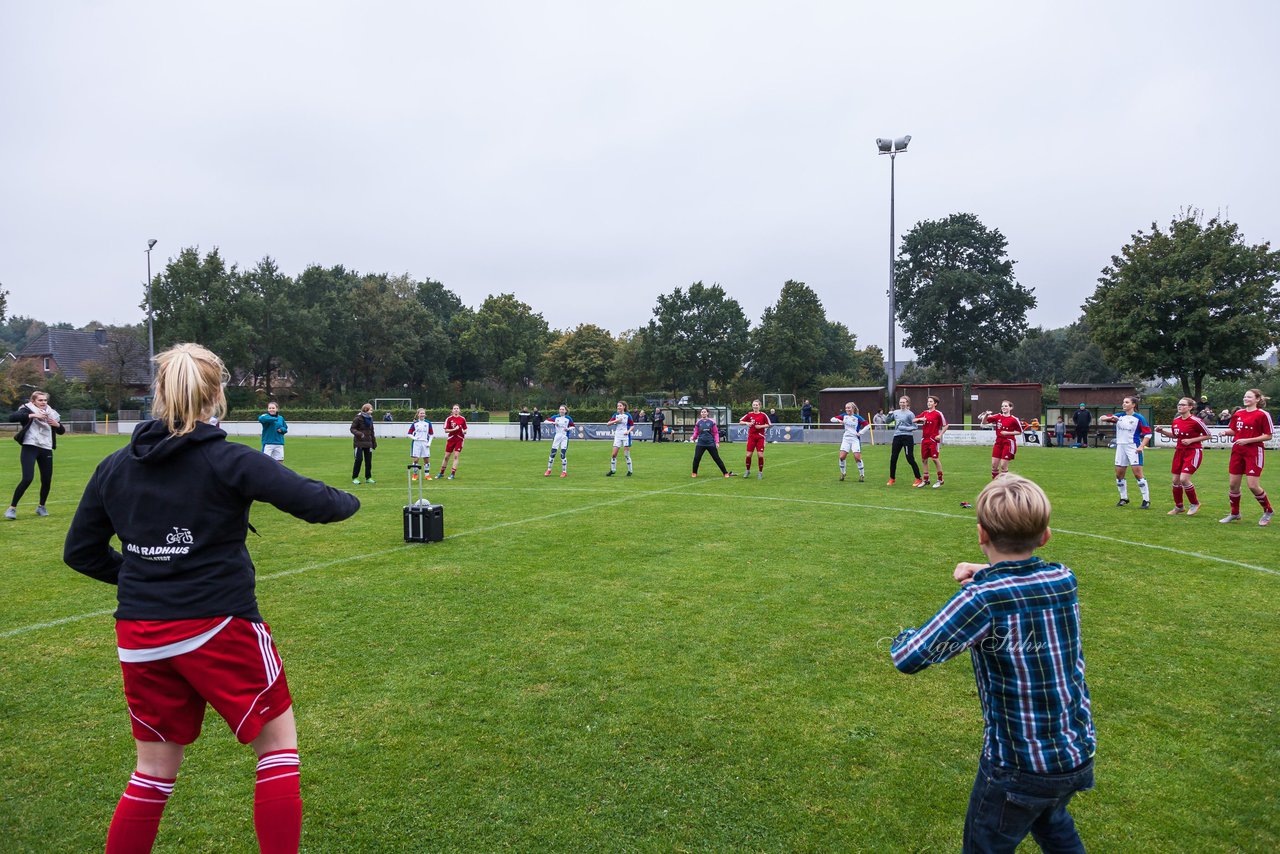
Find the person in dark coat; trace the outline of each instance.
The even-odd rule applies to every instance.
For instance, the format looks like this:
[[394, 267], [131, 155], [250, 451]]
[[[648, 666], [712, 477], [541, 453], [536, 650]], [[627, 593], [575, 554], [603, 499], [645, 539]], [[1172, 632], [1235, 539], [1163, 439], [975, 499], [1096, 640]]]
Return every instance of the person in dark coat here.
[[365, 474], [365, 482], [371, 484], [376, 483], [371, 474], [372, 452], [377, 446], [371, 404], [366, 403], [355, 417], [350, 427], [350, 431], [353, 435], [354, 459], [352, 478], [352, 483], [356, 485], [360, 484], [359, 475], [361, 462], [363, 459]]
[[539, 407], [535, 405], [530, 418], [530, 424], [532, 432], [532, 441], [541, 441], [541, 426], [544, 420], [544, 417]]
[[522, 406], [518, 415], [520, 428], [519, 433], [519, 441], [527, 441], [529, 438], [529, 431], [531, 414], [526, 406]]
[[660, 408], [655, 408], [652, 420], [652, 426], [655, 443], [665, 441], [663, 434], [663, 430], [665, 423], [665, 416]]
[[1073, 415], [1073, 421], [1075, 428], [1075, 443], [1077, 447], [1087, 447], [1088, 441], [1088, 434], [1092, 419], [1092, 414], [1086, 409], [1085, 405], [1082, 401]]

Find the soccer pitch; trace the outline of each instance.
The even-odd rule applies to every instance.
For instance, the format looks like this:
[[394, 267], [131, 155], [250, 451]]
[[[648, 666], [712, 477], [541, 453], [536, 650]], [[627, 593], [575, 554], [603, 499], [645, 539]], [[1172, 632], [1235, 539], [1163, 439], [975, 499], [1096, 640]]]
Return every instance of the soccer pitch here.
[[[866, 449], [867, 482], [839, 481], [834, 445], [768, 445], [765, 479], [723, 479], [707, 457], [696, 480], [689, 477], [693, 445], [635, 445], [636, 476], [607, 478], [609, 442], [570, 442], [568, 479], [543, 477], [550, 443], [468, 441], [456, 481], [430, 481], [425, 492], [445, 508], [445, 542], [405, 545], [401, 525], [409, 442], [385, 439], [374, 456], [375, 485], [351, 486], [349, 440], [289, 439], [285, 464], [360, 496], [361, 512], [338, 526], [310, 526], [257, 504], [248, 545], [258, 569], [258, 600], [283, 656], [298, 715], [304, 808], [303, 850], [313, 852], [529, 851], [956, 851], [981, 741], [981, 712], [967, 654], [910, 678], [893, 670], [887, 645], [903, 625], [920, 625], [956, 590], [950, 572], [958, 560], [981, 560], [970, 502], [989, 478], [989, 450], [944, 446], [945, 487], [913, 490], [903, 462], [896, 487], [887, 488], [888, 448]], [[1079, 577], [1085, 657], [1098, 735], [1097, 788], [1076, 797], [1071, 808], [1087, 847], [1096, 851], [1272, 851], [1280, 849], [1280, 530], [1256, 527], [1259, 509], [1246, 491], [1243, 523], [1226, 526], [1226, 454], [1210, 451], [1196, 480], [1205, 509], [1196, 517], [1167, 517], [1169, 451], [1148, 454], [1153, 509], [1117, 508], [1110, 450], [1021, 449], [1011, 469], [1041, 482], [1053, 503], [1053, 538], [1040, 555], [1069, 565]], [[4, 523], [6, 595], [0, 603], [0, 835], [5, 852], [100, 851], [112, 812], [134, 762], [111, 625], [115, 589], [78, 575], [61, 562], [64, 533], [93, 466], [125, 438], [68, 436], [58, 447], [50, 518], [34, 517], [37, 484], [25, 496], [18, 521]], [[251, 818], [254, 759], [211, 712], [202, 739], [189, 748], [155, 851], [256, 851]], [[0, 489], [17, 483], [17, 453], [0, 459]], [[725, 463], [741, 473], [744, 445], [722, 445]], [[1280, 494], [1275, 473], [1262, 481]]]

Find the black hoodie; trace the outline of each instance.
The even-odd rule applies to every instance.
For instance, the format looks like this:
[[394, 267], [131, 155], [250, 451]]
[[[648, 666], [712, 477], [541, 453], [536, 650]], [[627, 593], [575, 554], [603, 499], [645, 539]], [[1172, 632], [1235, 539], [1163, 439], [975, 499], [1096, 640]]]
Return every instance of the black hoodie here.
[[[178, 619], [231, 616], [260, 621], [254, 590], [255, 571], [245, 544], [251, 502], [261, 500], [310, 523], [328, 523], [348, 518], [360, 508], [357, 497], [300, 475], [246, 445], [227, 441], [225, 431], [203, 422], [185, 436], [172, 436], [161, 421], [151, 420], [137, 427], [128, 446], [110, 455], [94, 470], [67, 534], [63, 558], [70, 567], [93, 578], [118, 585], [116, 619]], [[120, 538], [123, 554], [110, 546], [113, 534]]]

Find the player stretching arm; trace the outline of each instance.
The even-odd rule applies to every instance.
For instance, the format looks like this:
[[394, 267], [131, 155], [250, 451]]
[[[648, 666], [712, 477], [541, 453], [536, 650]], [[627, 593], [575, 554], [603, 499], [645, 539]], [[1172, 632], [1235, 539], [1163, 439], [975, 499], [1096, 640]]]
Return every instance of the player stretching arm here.
[[753, 450], [757, 453], [758, 461], [758, 479], [762, 479], [763, 475], [765, 444], [767, 428], [771, 423], [769, 416], [761, 410], [761, 401], [757, 399], [752, 401], [752, 410], [745, 415], [738, 423], [748, 425], [748, 429], [744, 478], [750, 477]]
[[933, 488], [940, 488], [943, 484], [943, 472], [940, 461], [940, 447], [942, 438], [949, 426], [944, 415], [937, 409], [940, 399], [930, 394], [927, 398], [927, 410], [914, 420], [922, 426], [921, 459], [923, 467], [923, 482], [917, 486], [928, 486], [930, 481], [929, 468], [930, 459], [934, 460], [938, 480], [933, 484]]
[[[1202, 443], [1211, 438], [1206, 426], [1194, 413], [1195, 403], [1190, 397], [1182, 397], [1177, 404], [1177, 416], [1173, 421], [1169, 430], [1158, 426], [1155, 430], [1164, 436], [1174, 439], [1176, 447], [1172, 463], [1172, 490], [1175, 506], [1167, 515], [1185, 514], [1194, 516], [1200, 509], [1195, 487], [1190, 479], [1201, 464], [1203, 455]], [[1184, 512], [1184, 494], [1189, 506]]]
[[1000, 414], [994, 414], [989, 410], [978, 416], [979, 422], [993, 425], [996, 432], [996, 438], [993, 448], [991, 477], [993, 479], [1009, 471], [1009, 462], [1016, 457], [1017, 438], [1023, 431], [1022, 422], [1012, 415], [1014, 405], [1008, 400], [1002, 400]]
[[555, 426], [555, 433], [552, 441], [551, 450], [544, 476], [550, 476], [554, 462], [556, 451], [560, 450], [562, 469], [561, 478], [567, 477], [567, 449], [569, 438], [569, 431], [574, 425], [574, 421], [567, 413], [567, 407], [563, 404], [559, 406], [558, 414], [545, 420]]
[[1151, 428], [1142, 415], [1136, 412], [1137, 397], [1127, 396], [1122, 401], [1123, 412], [1100, 416], [1099, 422], [1114, 422], [1116, 426], [1115, 476], [1120, 498], [1116, 505], [1121, 508], [1129, 503], [1125, 473], [1126, 467], [1131, 468], [1142, 497], [1141, 509], [1150, 509], [1149, 486], [1143, 471], [1143, 454], [1152, 436]]
[[446, 445], [444, 459], [441, 469], [437, 477], [444, 477], [445, 469], [449, 466], [451, 453], [452, 455], [452, 465], [448, 479], [455, 479], [458, 463], [463, 446], [468, 425], [466, 420], [461, 414], [460, 405], [454, 404], [451, 410], [451, 415], [447, 417], [445, 423]]
[[1229, 465], [1229, 488], [1230, 514], [1219, 521], [1225, 523], [1240, 521], [1241, 478], [1245, 477], [1250, 490], [1263, 509], [1263, 513], [1259, 520], [1259, 526], [1267, 526], [1271, 521], [1273, 510], [1265, 491], [1259, 483], [1265, 461], [1264, 443], [1273, 437], [1274, 428], [1271, 417], [1265, 408], [1266, 399], [1257, 388], [1246, 391], [1243, 397], [1243, 407], [1231, 416], [1227, 431], [1234, 437]]
[[418, 480], [419, 459], [423, 460], [421, 466], [426, 480], [431, 480], [430, 448], [434, 431], [432, 422], [427, 419], [425, 409], [421, 408], [417, 410], [414, 422], [408, 427], [408, 435], [411, 439], [411, 480]]
[[606, 473], [606, 477], [616, 474], [617, 458], [620, 448], [624, 451], [628, 477], [633, 475], [633, 465], [630, 450], [632, 435], [635, 424], [634, 420], [628, 413], [628, 404], [624, 401], [619, 401], [617, 405], [617, 413], [607, 422], [607, 426], [614, 426], [614, 436], [610, 470]]
[[839, 456], [840, 481], [844, 481], [847, 473], [846, 460], [849, 454], [853, 454], [859, 473], [858, 481], [862, 483], [865, 479], [865, 470], [861, 452], [861, 433], [870, 428], [869, 422], [859, 414], [859, 409], [854, 402], [846, 402], [844, 415], [832, 417], [830, 422], [842, 424], [844, 428]]

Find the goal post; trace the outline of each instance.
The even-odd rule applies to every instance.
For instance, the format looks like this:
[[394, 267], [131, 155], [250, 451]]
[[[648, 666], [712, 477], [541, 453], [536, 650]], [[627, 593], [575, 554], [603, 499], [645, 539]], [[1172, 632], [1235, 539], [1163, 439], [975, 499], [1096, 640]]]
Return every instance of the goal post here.
[[400, 410], [408, 410], [413, 409], [412, 400], [409, 398], [375, 398], [373, 401], [373, 408], [375, 411]]

